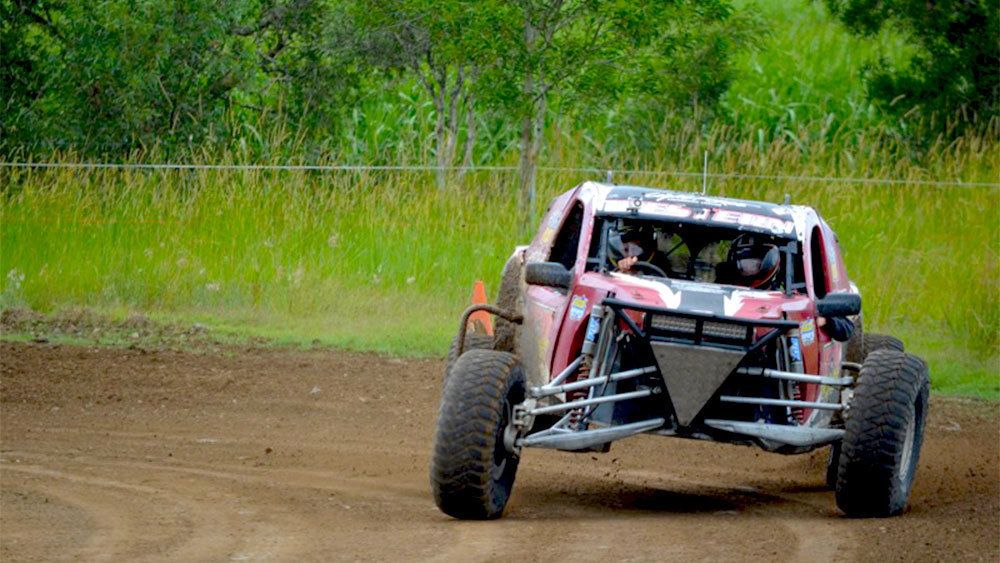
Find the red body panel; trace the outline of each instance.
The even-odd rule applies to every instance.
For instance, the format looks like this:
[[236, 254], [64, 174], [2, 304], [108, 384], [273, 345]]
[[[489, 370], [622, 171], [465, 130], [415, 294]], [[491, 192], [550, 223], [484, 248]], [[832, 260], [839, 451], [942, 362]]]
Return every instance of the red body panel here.
[[[554, 241], [574, 205], [582, 205], [583, 215], [572, 290], [565, 292], [542, 286], [525, 286], [525, 326], [536, 327], [537, 348], [531, 361], [537, 361], [541, 372], [548, 378], [564, 369], [579, 354], [591, 308], [612, 294], [619, 299], [657, 307], [698, 312], [698, 308], [682, 307], [680, 294], [718, 293], [724, 290], [724, 315], [746, 319], [785, 319], [799, 322], [801, 326], [801, 347], [805, 371], [810, 374], [827, 375], [839, 369], [840, 343], [833, 341], [815, 323], [815, 304], [818, 284], [826, 291], [851, 291], [850, 283], [835, 235], [811, 208], [794, 207], [796, 228], [801, 246], [807, 292], [787, 295], [779, 291], [759, 291], [729, 286], [672, 280], [669, 284], [620, 273], [586, 272], [586, 261], [596, 214], [611, 187], [599, 184], [587, 183], [556, 197], [545, 216], [539, 230], [525, 254], [525, 262], [548, 261]], [[820, 390], [817, 384], [804, 385], [804, 400], [817, 400]], [[821, 256], [814, 263], [823, 265], [822, 271], [813, 272], [813, 237]]]

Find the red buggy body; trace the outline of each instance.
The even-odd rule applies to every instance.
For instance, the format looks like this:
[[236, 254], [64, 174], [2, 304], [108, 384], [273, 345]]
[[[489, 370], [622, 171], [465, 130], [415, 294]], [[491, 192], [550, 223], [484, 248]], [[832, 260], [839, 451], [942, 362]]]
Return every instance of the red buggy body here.
[[[449, 357], [431, 474], [435, 497], [444, 512], [463, 518], [499, 517], [512, 487], [522, 448], [543, 447], [572, 451], [607, 451], [612, 441], [641, 433], [754, 445], [779, 453], [799, 453], [832, 445], [828, 482], [837, 490], [838, 506], [851, 515], [890, 515], [905, 508], [919, 452], [929, 384], [925, 363], [906, 353], [894, 337], [861, 334], [860, 296], [848, 277], [836, 235], [812, 208], [587, 182], [554, 199], [530, 245], [516, 248], [504, 270], [497, 306], [477, 306], [498, 315], [495, 336], [467, 333], [465, 319]], [[732, 241], [747, 234], [780, 251], [780, 266], [768, 284], [753, 289], [725, 275], [732, 259]], [[622, 233], [637, 230], [651, 233], [655, 244], [650, 258], [624, 273], [616, 267]], [[834, 341], [822, 324], [848, 322], [856, 328], [848, 343]], [[874, 440], [873, 429], [882, 433], [886, 412], [903, 420], [889, 440]], [[470, 426], [495, 438], [487, 445], [465, 433]], [[880, 392], [903, 389], [894, 403], [879, 400]]]

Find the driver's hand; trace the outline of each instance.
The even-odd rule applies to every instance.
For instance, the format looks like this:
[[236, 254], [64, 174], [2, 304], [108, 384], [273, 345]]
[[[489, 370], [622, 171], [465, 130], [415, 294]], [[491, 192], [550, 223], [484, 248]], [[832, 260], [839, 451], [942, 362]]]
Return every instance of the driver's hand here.
[[625, 273], [629, 273], [634, 265], [638, 260], [638, 256], [630, 256], [620, 259], [617, 264], [619, 271]]

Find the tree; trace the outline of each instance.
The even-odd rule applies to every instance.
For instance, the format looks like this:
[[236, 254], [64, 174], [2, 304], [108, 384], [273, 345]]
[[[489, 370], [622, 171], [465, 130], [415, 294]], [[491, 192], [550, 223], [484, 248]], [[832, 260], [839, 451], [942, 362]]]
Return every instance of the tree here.
[[900, 115], [919, 113], [931, 117], [937, 114], [948, 118], [960, 116], [963, 123], [978, 123], [984, 126], [1000, 111], [1000, 50], [997, 43], [1000, 32], [1000, 11], [995, 1], [979, 0], [941, 0], [916, 2], [911, 0], [824, 0], [830, 11], [854, 33], [867, 36], [873, 35], [884, 27], [892, 27], [904, 33], [915, 42], [919, 49], [904, 68], [894, 70], [884, 61], [876, 61], [870, 73], [868, 87], [869, 95], [890, 111]]
[[359, 67], [349, 10], [343, 2], [330, 3], [319, 0], [260, 0], [248, 13], [248, 18], [232, 27], [231, 32], [250, 41], [249, 49], [257, 55], [258, 69], [241, 90], [239, 97], [254, 101], [256, 108], [278, 107], [285, 116], [297, 120], [302, 129], [316, 129], [328, 134], [330, 126], [355, 99], [365, 71]]
[[0, 35], [4, 58], [0, 70], [0, 132], [6, 145], [35, 144], [41, 140], [82, 150], [123, 153], [136, 146], [159, 144], [170, 147], [222, 137], [235, 109], [235, 122], [273, 109], [303, 117], [318, 110], [330, 116], [350, 101], [343, 93], [353, 88], [355, 75], [344, 47], [335, 4], [314, 0], [261, 0], [255, 3], [236, 0], [108, 0], [101, 2], [66, 2], [62, 0], [0, 0]]
[[[197, 137], [226, 110], [228, 93], [241, 82], [249, 62], [227, 37], [226, 30], [241, 13], [239, 1], [220, 4], [206, 0], [166, 3], [152, 1], [83, 3], [30, 0], [3, 0], [4, 82], [13, 84], [3, 92], [2, 130], [7, 135], [29, 142], [38, 138], [41, 131], [77, 146], [113, 147], [122, 152], [137, 143]], [[5, 64], [8, 52], [20, 62], [17, 66]]]
[[359, 35], [358, 46], [368, 63], [384, 70], [408, 72], [415, 76], [431, 98], [435, 108], [435, 126], [434, 145], [437, 169], [436, 176], [439, 187], [444, 187], [448, 169], [454, 165], [461, 126], [466, 125], [465, 147], [461, 170], [472, 164], [475, 135], [476, 83], [484, 67], [495, 63], [497, 56], [489, 37], [505, 11], [504, 2], [489, 0], [361, 0], [356, 3], [353, 22]]
[[[737, 36], [747, 29], [745, 25], [735, 26], [728, 31], [716, 25], [730, 19], [732, 12], [724, 0], [675, 0], [656, 2], [581, 0], [517, 0], [518, 11], [506, 20], [506, 28], [492, 37], [506, 40], [513, 64], [495, 66], [500, 72], [493, 80], [507, 85], [491, 87], [491, 91], [507, 93], [506, 103], [516, 111], [520, 121], [520, 145], [519, 176], [523, 216], [527, 222], [535, 215], [537, 192], [536, 183], [538, 159], [543, 144], [547, 106], [555, 96], [566, 106], [581, 101], [599, 101], [606, 106], [624, 98], [665, 97], [683, 91], [681, 97], [713, 104], [728, 83], [728, 65], [720, 64], [715, 68], [697, 68], [707, 57], [697, 56], [699, 52], [714, 52], [716, 62], [725, 62], [725, 50], [706, 48], [713, 42], [720, 44], [720, 37]], [[715, 25], [714, 33], [700, 37], [699, 32]], [[692, 86], [688, 88], [675, 87], [686, 82]]]

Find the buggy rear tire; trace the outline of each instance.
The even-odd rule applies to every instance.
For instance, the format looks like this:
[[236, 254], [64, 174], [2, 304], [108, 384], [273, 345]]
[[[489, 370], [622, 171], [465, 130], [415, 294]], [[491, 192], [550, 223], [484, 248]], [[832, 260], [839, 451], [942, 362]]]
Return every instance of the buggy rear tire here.
[[928, 408], [929, 378], [927, 365], [917, 356], [890, 349], [874, 350], [866, 359], [848, 411], [836, 483], [836, 504], [849, 517], [884, 517], [898, 514], [906, 508], [918, 463]]
[[[496, 303], [498, 307], [516, 314], [521, 314], [521, 276], [523, 268], [519, 257], [515, 256], [509, 259], [503, 269]], [[494, 322], [494, 331], [495, 337], [493, 349], [506, 352], [517, 355], [517, 345], [519, 337], [519, 325], [497, 316]]]
[[430, 480], [436, 505], [445, 513], [459, 519], [493, 519], [501, 516], [511, 494], [519, 461], [519, 451], [508, 447], [513, 406], [525, 399], [525, 381], [522, 369], [513, 354], [488, 350], [472, 350], [459, 357], [444, 388], [435, 434], [430, 472]]
[[828, 455], [825, 477], [826, 486], [831, 490], [836, 490], [836, 486], [837, 482], [841, 452], [842, 443], [840, 441], [832, 443]]
[[[494, 337], [488, 335], [466, 331], [464, 346], [462, 348], [462, 353], [472, 350], [492, 350], [494, 346]], [[446, 359], [444, 378], [444, 384], [449, 378], [452, 368], [459, 356], [459, 335], [456, 334], [450, 346]]]
[[863, 318], [858, 316], [854, 325], [854, 330], [850, 338], [846, 344], [845, 360], [849, 362], [861, 364], [864, 360], [864, 339]]
[[877, 350], [892, 350], [904, 353], [905, 349], [903, 342], [899, 339], [890, 335], [874, 333], [866, 333], [863, 338], [863, 344], [862, 348], [863, 352], [861, 363], [867, 360], [868, 356], [873, 352]]

